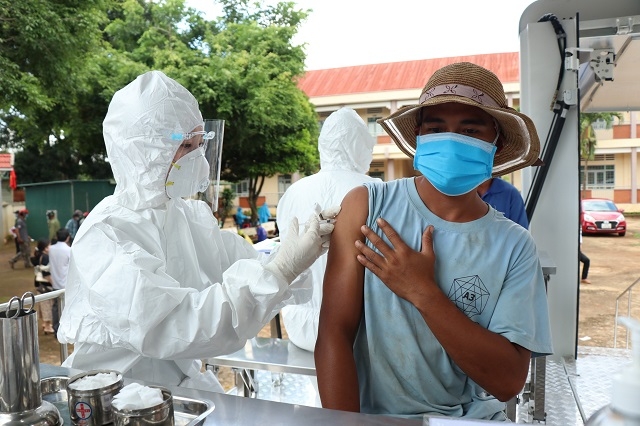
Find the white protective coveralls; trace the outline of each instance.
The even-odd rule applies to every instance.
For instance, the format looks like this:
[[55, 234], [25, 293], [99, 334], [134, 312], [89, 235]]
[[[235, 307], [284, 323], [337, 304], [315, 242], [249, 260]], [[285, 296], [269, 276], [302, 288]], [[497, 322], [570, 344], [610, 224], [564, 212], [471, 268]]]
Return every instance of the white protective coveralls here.
[[[202, 372], [200, 359], [237, 351], [266, 324], [286, 302], [294, 302], [293, 290], [286, 276], [264, 267], [268, 259], [235, 233], [220, 231], [209, 206], [201, 201], [169, 198], [165, 191], [165, 183], [171, 162], [180, 143], [165, 136], [172, 131], [189, 132], [203, 122], [197, 101], [185, 88], [160, 72], [154, 71], [142, 75], [115, 94], [103, 124], [106, 147], [117, 185], [114, 193], [98, 204], [84, 222], [73, 243], [66, 290], [66, 303], [57, 337], [62, 343], [74, 343], [75, 350], [62, 366], [84, 370], [107, 369], [119, 371], [127, 377], [168, 385], [178, 385], [210, 391], [223, 389], [210, 371]], [[321, 254], [320, 249], [303, 269]]]
[[[376, 142], [369, 132], [366, 125], [353, 109], [341, 108], [330, 115], [323, 124], [319, 138], [318, 145], [320, 156], [321, 168], [319, 172], [311, 176], [305, 177], [294, 183], [287, 189], [277, 206], [277, 221], [281, 238], [285, 239], [288, 231], [287, 225], [293, 217], [308, 217], [314, 210], [314, 205], [339, 205], [346, 194], [355, 187], [365, 182], [381, 181], [364, 174], [369, 170], [373, 148]], [[305, 304], [285, 306], [282, 310], [283, 321], [290, 340], [297, 346], [309, 351], [314, 351], [317, 336], [319, 316], [322, 298], [323, 279], [328, 256], [324, 254], [310, 267], [311, 273], [306, 279], [313, 286], [313, 295], [311, 300]]]

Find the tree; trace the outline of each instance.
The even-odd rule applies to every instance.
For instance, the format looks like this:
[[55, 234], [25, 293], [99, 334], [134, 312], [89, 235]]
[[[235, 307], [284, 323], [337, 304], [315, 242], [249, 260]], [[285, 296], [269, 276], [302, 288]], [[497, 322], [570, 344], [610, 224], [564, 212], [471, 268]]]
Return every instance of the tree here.
[[619, 113], [607, 113], [601, 112], [599, 113], [582, 113], [580, 116], [580, 156], [583, 163], [583, 172], [581, 177], [583, 194], [581, 198], [586, 198], [587, 178], [586, 180], [587, 172], [588, 162], [594, 159], [597, 142], [596, 135], [592, 125], [598, 121], [605, 121], [607, 128], [610, 127], [613, 122], [614, 118], [622, 119], [622, 115]]
[[292, 3], [283, 3], [262, 9], [246, 7], [247, 1], [222, 1], [227, 13], [222, 23], [223, 30], [204, 41], [212, 48], [208, 74], [212, 80], [207, 90], [197, 90], [204, 116], [222, 118], [226, 120], [222, 162], [222, 178], [233, 182], [248, 179], [248, 198], [253, 223], [257, 220], [257, 201], [266, 177], [282, 174], [293, 173], [298, 170], [314, 170], [318, 164], [317, 138], [318, 128], [315, 110], [305, 94], [296, 85], [297, 80], [304, 72], [304, 53], [301, 46], [292, 46], [292, 39], [300, 22], [306, 18], [306, 12], [294, 10]]
[[235, 192], [230, 188], [226, 187], [222, 191], [219, 204], [220, 204], [219, 212], [221, 227], [223, 227], [233, 208], [233, 203], [236, 196]]
[[80, 2], [73, 0], [44, 1], [38, 2], [24, 1], [0, 0], [0, 109], [6, 111], [11, 108], [20, 113], [28, 115], [35, 110], [42, 109], [49, 110], [69, 97], [70, 92], [82, 84], [82, 74], [77, 72], [99, 42], [101, 35], [99, 25], [105, 17], [104, 11], [107, 6], [107, 0], [85, 0]]
[[85, 88], [85, 66], [101, 43], [100, 24], [106, 20], [105, 12], [111, 0], [89, 0], [81, 2], [72, 0], [46, 1], [41, 2], [0, 0], [0, 145], [18, 150], [16, 157], [16, 168], [21, 177], [21, 182], [32, 182], [48, 177], [63, 179], [76, 176], [80, 159], [74, 156], [73, 141], [65, 138], [64, 123], [67, 117], [72, 116], [77, 94]]
[[[143, 0], [96, 0], [82, 3], [96, 6], [92, 30], [102, 36], [101, 40], [93, 41], [89, 55], [77, 55], [82, 61], [74, 60], [74, 50], [58, 59], [69, 63], [59, 64], [47, 81], [55, 80], [50, 92], [42, 91], [43, 95], [23, 105], [43, 104], [26, 112], [17, 107], [6, 109], [0, 119], [0, 144], [22, 150], [15, 161], [26, 166], [20, 180], [25, 182], [43, 178], [42, 174], [32, 173], [28, 166], [37, 155], [50, 157], [46, 164], [61, 169], [60, 178], [72, 179], [79, 177], [106, 178], [111, 176], [102, 136], [102, 122], [113, 94], [143, 72], [153, 69], [161, 70], [184, 85], [199, 100], [204, 117], [226, 119], [222, 178], [231, 181], [250, 179], [250, 201], [254, 221], [257, 216], [257, 202], [265, 177], [280, 173], [292, 173], [298, 170], [312, 171], [317, 165], [317, 125], [314, 109], [305, 95], [296, 85], [296, 79], [304, 73], [304, 53], [301, 46], [292, 46], [292, 39], [307, 13], [295, 10], [292, 3], [281, 3], [271, 6], [240, 0], [221, 0], [226, 14], [217, 21], [207, 21], [195, 10], [185, 7], [184, 0], [147, 1]], [[8, 96], [6, 105], [22, 105], [19, 98]], [[28, 62], [33, 52], [25, 51], [15, 57]], [[80, 43], [72, 37], [69, 33], [69, 44]], [[69, 88], [67, 97], [56, 95], [65, 94], [64, 87]], [[55, 4], [69, 2], [73, 6], [72, 0], [61, 0]], [[30, 10], [21, 22], [26, 23]], [[67, 17], [71, 9], [63, 9]], [[77, 8], [81, 17], [84, 9]], [[52, 62], [59, 58], [46, 58]], [[66, 163], [59, 163], [62, 156]]]
[[239, 0], [222, 0], [225, 15], [216, 22], [205, 22], [196, 12], [185, 8], [181, 0], [152, 3], [128, 0], [123, 7], [123, 12], [107, 26], [108, 41], [116, 49], [126, 49], [128, 58], [151, 69], [160, 69], [190, 90], [198, 100], [205, 118], [225, 119], [225, 138], [223, 149], [222, 179], [234, 182], [249, 179], [249, 202], [254, 222], [257, 218], [257, 203], [265, 178], [280, 173], [292, 173], [298, 170], [312, 170], [318, 165], [317, 142], [317, 122], [314, 109], [305, 94], [297, 87], [296, 79], [304, 73], [304, 53], [301, 46], [292, 46], [292, 39], [307, 12], [295, 11], [293, 3], [280, 3], [270, 7]]

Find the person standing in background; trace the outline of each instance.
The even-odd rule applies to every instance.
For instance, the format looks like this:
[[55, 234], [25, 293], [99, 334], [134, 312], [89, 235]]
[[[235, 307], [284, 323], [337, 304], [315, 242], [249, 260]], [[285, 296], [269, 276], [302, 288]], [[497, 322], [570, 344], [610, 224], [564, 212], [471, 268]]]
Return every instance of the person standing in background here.
[[[50, 240], [46, 239], [42, 239], [37, 242], [37, 247], [31, 260], [34, 266], [35, 278], [35, 283], [38, 293], [43, 294], [53, 291], [50, 271], [48, 251], [50, 247]], [[55, 332], [52, 326], [52, 307], [55, 300], [44, 300], [37, 304], [38, 312], [38, 321], [41, 322], [44, 334], [52, 334]]]
[[87, 212], [82, 212], [78, 222], [78, 227], [80, 227], [88, 215], [90, 213], [86, 211]]
[[15, 226], [15, 222], [17, 221], [19, 210], [15, 210], [17, 211], [14, 211], [14, 226], [10, 227], [10, 232], [13, 238], [16, 249], [15, 253], [18, 254], [20, 251], [20, 245], [18, 241], [17, 234], [17, 229]]
[[234, 217], [235, 217], [236, 225], [240, 228], [250, 227], [249, 226], [249, 216], [245, 215], [241, 207], [237, 207], [237, 211]]
[[80, 220], [81, 215], [82, 217], [82, 212], [79, 210], [75, 210], [71, 218], [66, 223], [65, 227], [69, 232], [69, 234], [71, 239], [71, 243], [72, 243], [79, 228]]
[[54, 211], [50, 209], [47, 213], [47, 221], [49, 233], [49, 238], [50, 242], [54, 242], [53, 241], [56, 237], [57, 232], [60, 228], [60, 224], [58, 220]]
[[485, 202], [501, 213], [507, 218], [527, 229], [529, 224], [523, 199], [517, 188], [508, 182], [498, 177], [489, 179], [478, 186], [477, 192]]
[[588, 279], [588, 274], [590, 266], [590, 259], [581, 251], [582, 239], [582, 231], [580, 228], [579, 235], [579, 260], [583, 265], [581, 276], [581, 283], [588, 284], [592, 283]]
[[[56, 235], [57, 242], [49, 247], [49, 270], [52, 280], [52, 286], [53, 290], [58, 290], [66, 288], [67, 276], [69, 267], [71, 252], [71, 239], [69, 231], [65, 228], [60, 228]], [[60, 316], [60, 312], [58, 304], [58, 298], [53, 302], [52, 313], [53, 328], [56, 333], [58, 329]]]
[[271, 217], [271, 215], [267, 202], [265, 201], [263, 205], [258, 209], [258, 217], [260, 224], [268, 222]]
[[30, 259], [31, 254], [30, 251], [30, 237], [28, 233], [27, 225], [25, 220], [28, 215], [28, 209], [24, 209], [19, 211], [15, 224], [16, 232], [16, 238], [20, 249], [18, 253], [11, 259], [9, 261], [11, 268], [14, 269], [15, 262], [22, 257], [26, 269], [32, 267]]
[[262, 226], [260, 220], [257, 224], [256, 229], [256, 238], [257, 236], [256, 242], [261, 242], [267, 239], [268, 238], [266, 229]]
[[[320, 171], [314, 175], [305, 177], [295, 182], [286, 190], [277, 207], [277, 222], [281, 237], [285, 239], [288, 231], [286, 224], [294, 217], [307, 217], [314, 212], [315, 204], [326, 205], [339, 205], [346, 194], [353, 188], [367, 182], [381, 182], [381, 180], [366, 175], [373, 157], [372, 152], [376, 142], [369, 132], [365, 123], [352, 108], [342, 108], [331, 114], [323, 124], [318, 142], [321, 167]], [[317, 337], [320, 308], [322, 300], [322, 287], [327, 258], [326, 254], [317, 259], [310, 269], [311, 273], [307, 280], [311, 283], [313, 291], [312, 299], [305, 304], [285, 306], [282, 310], [284, 324], [291, 342], [297, 346], [309, 351], [314, 351]]]

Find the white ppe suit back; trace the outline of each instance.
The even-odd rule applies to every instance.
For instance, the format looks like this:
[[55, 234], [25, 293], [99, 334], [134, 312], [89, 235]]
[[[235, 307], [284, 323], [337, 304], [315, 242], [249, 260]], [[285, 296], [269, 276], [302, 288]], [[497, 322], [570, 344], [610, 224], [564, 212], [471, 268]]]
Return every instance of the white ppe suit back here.
[[[339, 205], [346, 194], [355, 187], [367, 182], [381, 180], [364, 174], [369, 170], [375, 139], [370, 135], [366, 125], [353, 109], [342, 108], [330, 115], [323, 124], [318, 143], [321, 165], [320, 171], [312, 176], [305, 177], [294, 183], [286, 191], [277, 206], [277, 221], [281, 238], [285, 238], [291, 219], [295, 216], [304, 220], [312, 214], [316, 203], [322, 206], [330, 206]], [[310, 268], [311, 273], [308, 279], [314, 289], [311, 301], [301, 305], [292, 305], [284, 307], [282, 311], [284, 324], [290, 340], [297, 346], [310, 351], [314, 350], [317, 337], [318, 323], [322, 297], [322, 287], [327, 258], [325, 253]], [[349, 214], [348, 210], [340, 213]]]
[[232, 352], [239, 349], [264, 326], [292, 295], [287, 282], [264, 269], [261, 255], [237, 234], [220, 231], [208, 205], [197, 200], [170, 199], [165, 192], [165, 180], [180, 141], [171, 140], [171, 132], [188, 133], [203, 122], [196, 99], [182, 86], [157, 70], [142, 75], [114, 95], [104, 122], [104, 135], [108, 156], [117, 185], [114, 194], [106, 198], [91, 211], [73, 242], [67, 285], [66, 302], [58, 334], [59, 341], [75, 344], [75, 350], [64, 366], [83, 370], [110, 369], [122, 372], [125, 376], [166, 385], [180, 385], [207, 390], [222, 390], [211, 372], [200, 373], [200, 359]]

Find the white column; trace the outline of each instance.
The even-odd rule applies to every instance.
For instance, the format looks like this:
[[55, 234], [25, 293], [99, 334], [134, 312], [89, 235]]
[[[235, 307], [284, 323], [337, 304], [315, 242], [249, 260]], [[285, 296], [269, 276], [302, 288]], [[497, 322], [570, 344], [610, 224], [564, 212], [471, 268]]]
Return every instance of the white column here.
[[[631, 203], [634, 204], [638, 203], [637, 196], [637, 187], [638, 189], [637, 180], [637, 147], [632, 147], [631, 150]], [[635, 127], [635, 123], [632, 128], [633, 130]]]
[[[632, 146], [631, 151], [631, 203], [634, 204], [638, 203], [637, 196], [637, 148]], [[634, 139], [638, 137], [637, 132], [637, 121], [638, 113], [634, 111], [630, 111], [630, 138]]]
[[395, 160], [393, 159], [387, 159], [387, 164], [385, 176], [385, 181], [390, 181], [395, 179]]

